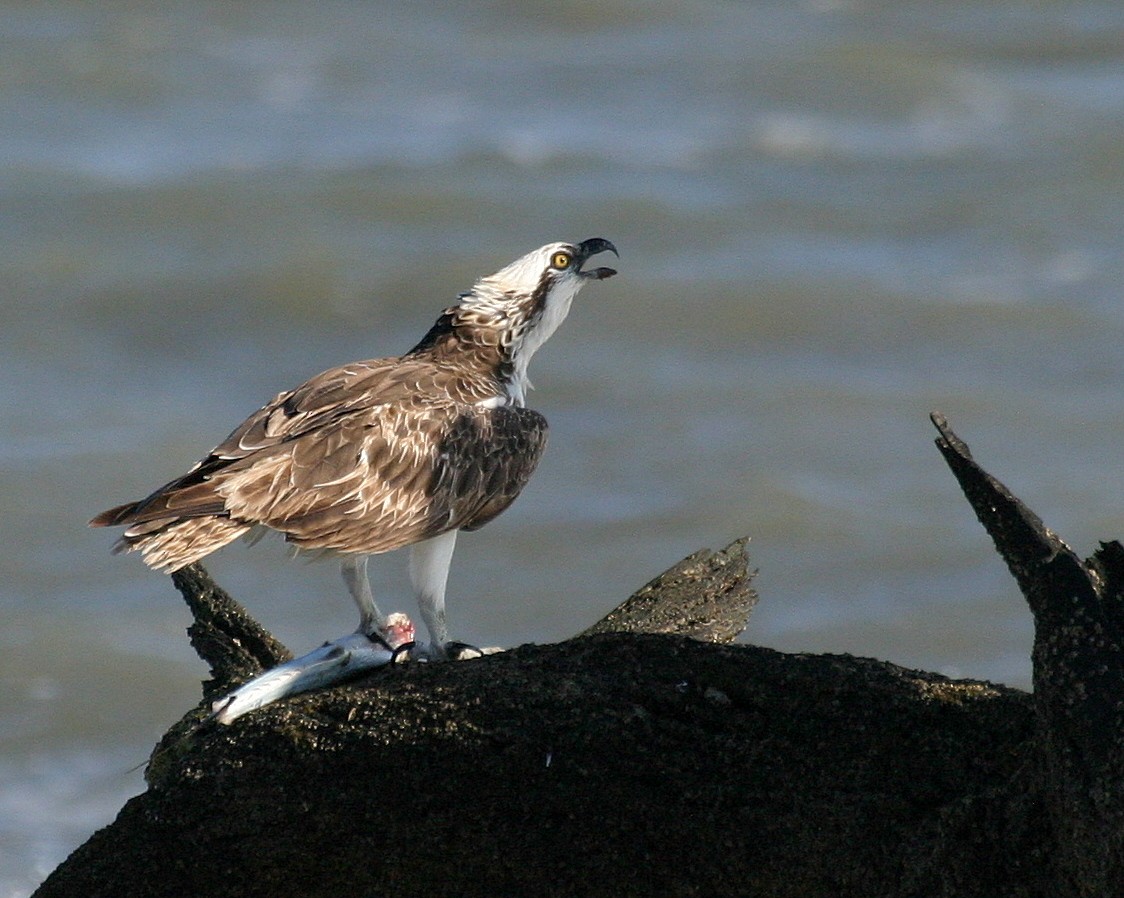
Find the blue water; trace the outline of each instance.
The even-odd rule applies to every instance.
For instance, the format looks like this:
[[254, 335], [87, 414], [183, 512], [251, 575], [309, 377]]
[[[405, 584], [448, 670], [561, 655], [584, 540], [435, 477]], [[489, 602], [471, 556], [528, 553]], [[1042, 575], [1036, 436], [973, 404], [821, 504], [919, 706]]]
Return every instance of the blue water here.
[[[979, 457], [1082, 553], [1124, 533], [1120, 446], [1124, 408], [1124, 8], [1115, 3], [922, 2], [610, 3], [494, 3], [28, 4], [0, 4], [0, 534], [0, 898], [21, 897], [144, 785], [137, 769], [162, 731], [195, 701], [205, 670], [186, 644], [187, 613], [167, 579], [107, 550], [112, 536], [83, 526], [98, 510], [140, 495], [184, 470], [265, 399], [332, 364], [404, 351], [458, 290], [548, 240], [607, 236], [621, 248], [620, 278], [591, 286], [533, 366], [533, 402], [552, 422], [550, 450], [523, 498], [492, 526], [459, 541], [448, 605], [454, 636], [488, 645], [557, 640], [580, 630], [682, 555], [750, 533], [762, 599], [745, 638], [785, 650], [849, 652], [1029, 687], [1032, 625], [1024, 603], [933, 446], [928, 411], [942, 409]], [[279, 543], [227, 549], [208, 566], [267, 626], [298, 651], [354, 628], [354, 614], [333, 566], [288, 561]], [[410, 612], [401, 558], [373, 565], [376, 594]]]

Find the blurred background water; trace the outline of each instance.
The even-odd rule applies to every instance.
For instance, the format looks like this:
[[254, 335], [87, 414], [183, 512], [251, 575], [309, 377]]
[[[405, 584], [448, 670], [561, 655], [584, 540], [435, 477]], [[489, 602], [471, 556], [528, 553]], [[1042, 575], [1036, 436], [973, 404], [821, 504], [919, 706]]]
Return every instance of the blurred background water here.
[[[849, 652], [1028, 688], [1032, 622], [1022, 600], [933, 446], [928, 411], [942, 409], [979, 457], [1082, 553], [1124, 532], [1121, 432], [1124, 421], [1124, 5], [1090, 0], [779, 0], [775, 2], [331, 2], [0, 4], [0, 896], [22, 896], [143, 785], [139, 769], [156, 737], [196, 700], [204, 670], [183, 635], [190, 618], [167, 578], [107, 552], [112, 534], [84, 528], [89, 516], [177, 476], [271, 395], [335, 363], [405, 351], [458, 291], [540, 243], [605, 235], [621, 248], [620, 277], [586, 290], [561, 333], [535, 358], [533, 403], [552, 421], [551, 446], [536, 477], [510, 513], [460, 542], [449, 587], [453, 635], [474, 643], [559, 640], [587, 626], [646, 580], [691, 551], [750, 534], [762, 600], [745, 638], [785, 650]], [[299, 652], [352, 629], [356, 617], [333, 565], [290, 563], [280, 542], [224, 550], [208, 567], [263, 623]], [[403, 559], [391, 556], [373, 565], [376, 593], [410, 612]]]

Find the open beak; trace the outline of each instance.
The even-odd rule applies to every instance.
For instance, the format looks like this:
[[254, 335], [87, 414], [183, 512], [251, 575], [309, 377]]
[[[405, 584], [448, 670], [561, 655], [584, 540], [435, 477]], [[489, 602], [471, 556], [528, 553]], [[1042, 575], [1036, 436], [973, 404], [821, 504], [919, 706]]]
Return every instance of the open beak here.
[[577, 245], [579, 268], [581, 277], [598, 280], [607, 278], [617, 274], [616, 270], [608, 267], [601, 267], [588, 270], [580, 270], [581, 266], [592, 256], [606, 251], [610, 251], [619, 258], [619, 254], [615, 246], [609, 241], [603, 238], [590, 238]]

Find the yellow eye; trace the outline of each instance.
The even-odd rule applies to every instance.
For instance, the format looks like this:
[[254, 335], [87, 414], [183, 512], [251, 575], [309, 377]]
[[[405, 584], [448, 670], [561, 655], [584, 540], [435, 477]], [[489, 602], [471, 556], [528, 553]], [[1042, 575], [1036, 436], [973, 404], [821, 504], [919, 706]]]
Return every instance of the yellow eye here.
[[566, 252], [558, 252], [553, 255], [551, 262], [552, 267], [559, 270], [564, 270], [569, 267], [572, 261], [572, 258], [570, 254]]

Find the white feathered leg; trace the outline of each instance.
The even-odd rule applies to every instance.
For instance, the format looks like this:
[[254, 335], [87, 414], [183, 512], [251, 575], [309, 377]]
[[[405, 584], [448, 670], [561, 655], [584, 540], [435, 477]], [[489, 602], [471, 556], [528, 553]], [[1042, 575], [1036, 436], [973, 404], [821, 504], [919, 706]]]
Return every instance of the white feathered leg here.
[[368, 555], [351, 555], [344, 557], [341, 563], [341, 572], [349, 592], [359, 609], [361, 617], [360, 624], [356, 632], [368, 635], [382, 634], [386, 620], [375, 603], [367, 572]]
[[445, 596], [447, 580], [458, 531], [452, 530], [433, 538], [414, 544], [411, 548], [409, 571], [422, 618], [429, 633], [430, 645], [426, 654], [433, 659], [445, 659], [448, 636], [445, 612]]

